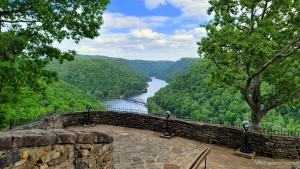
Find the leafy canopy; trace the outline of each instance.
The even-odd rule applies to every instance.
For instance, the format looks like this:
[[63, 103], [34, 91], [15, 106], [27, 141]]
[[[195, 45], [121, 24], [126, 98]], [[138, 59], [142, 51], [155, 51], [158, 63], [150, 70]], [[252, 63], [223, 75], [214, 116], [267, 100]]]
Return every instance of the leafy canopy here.
[[104, 58], [106, 57], [98, 58], [78, 58], [78, 60], [76, 55], [76, 59], [72, 62], [65, 63], [61, 65], [57, 62], [52, 62], [45, 68], [58, 72], [58, 77], [68, 83], [72, 85], [77, 87], [86, 93], [91, 93], [98, 96], [101, 100], [105, 97], [110, 99], [113, 98], [118, 98], [122, 95], [126, 97], [129, 95], [140, 93], [145, 91], [146, 81], [150, 78], [133, 69], [128, 65], [124, 59]]
[[52, 60], [57, 59], [61, 63], [65, 60], [73, 60], [76, 53], [73, 49], [62, 53], [58, 48], [51, 46], [55, 42], [61, 42], [65, 39], [72, 39], [77, 43], [84, 38], [93, 38], [99, 36], [98, 30], [103, 23], [102, 16], [103, 12], [109, 3], [109, 0], [96, 0], [92, 1], [82, 0], [1, 0], [0, 7], [0, 97], [0, 103], [10, 102], [7, 96], [11, 93], [15, 93], [27, 87], [36, 91], [41, 90], [40, 80], [49, 83], [57, 79], [56, 73], [43, 68]]
[[[282, 104], [295, 102], [300, 95], [300, 69], [299, 62], [300, 54], [299, 50], [300, 46], [300, 1], [292, 0], [251, 0], [210, 0], [211, 7], [208, 10], [208, 14], [214, 14], [214, 19], [202, 26], [206, 28], [208, 35], [199, 42], [199, 54], [210, 60], [211, 60], [212, 72], [212, 84], [220, 86], [233, 86], [240, 90], [244, 96], [247, 103], [253, 110], [258, 107], [260, 116], [261, 118], [270, 110]], [[262, 84], [268, 86], [269, 90], [263, 93], [259, 90]]]

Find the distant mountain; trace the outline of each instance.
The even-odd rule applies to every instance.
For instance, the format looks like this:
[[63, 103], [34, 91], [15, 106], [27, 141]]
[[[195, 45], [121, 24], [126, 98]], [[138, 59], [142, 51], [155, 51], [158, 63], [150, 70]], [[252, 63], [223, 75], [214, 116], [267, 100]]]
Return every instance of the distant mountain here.
[[179, 77], [182, 73], [186, 72], [189, 68], [197, 62], [198, 58], [182, 58], [174, 63], [168, 68], [156, 75], [155, 77], [161, 79], [165, 80], [166, 82], [170, 82]]
[[174, 61], [157, 61], [139, 60], [129, 60], [121, 58], [115, 58], [106, 56], [98, 55], [85, 55], [79, 54], [74, 58], [83, 58], [90, 59], [103, 58], [107, 58], [114, 59], [122, 63], [127, 64], [131, 67], [137, 71], [142, 73], [148, 76], [155, 76], [161, 72], [167, 69], [175, 63]]
[[96, 59], [99, 58], [111, 58], [111, 57], [100, 55], [89, 55], [77, 54], [75, 57], [75, 59], [82, 58]]
[[153, 77], [151, 76], [155, 76], [161, 72], [167, 69], [171, 66], [172, 66], [174, 62], [172, 61], [155, 61], [137, 60], [130, 60], [120, 59], [118, 60], [123, 60], [134, 69], [144, 74]]
[[117, 59], [107, 57], [91, 58], [81, 58], [79, 57], [73, 61], [60, 64], [57, 61], [53, 62], [46, 67], [49, 69], [58, 72], [58, 76], [64, 81], [77, 87], [82, 90], [86, 93], [94, 94], [100, 98], [118, 98], [122, 95], [126, 96], [139, 93], [146, 91], [146, 82], [151, 78], [138, 72], [132, 68], [125, 62]]

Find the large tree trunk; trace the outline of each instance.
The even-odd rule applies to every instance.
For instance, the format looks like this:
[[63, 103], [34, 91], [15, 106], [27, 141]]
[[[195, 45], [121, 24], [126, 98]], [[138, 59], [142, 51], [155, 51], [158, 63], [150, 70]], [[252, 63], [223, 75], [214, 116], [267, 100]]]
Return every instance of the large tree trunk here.
[[259, 132], [261, 131], [261, 125], [262, 115], [260, 107], [260, 105], [256, 105], [252, 107], [251, 108], [251, 118], [252, 130]]
[[252, 85], [252, 104], [250, 105], [251, 111], [251, 116], [252, 130], [257, 131], [257, 132], [261, 131], [261, 121], [263, 117], [261, 109], [261, 103], [260, 86], [261, 88], [260, 79], [260, 75], [257, 75], [255, 78], [255, 80]]

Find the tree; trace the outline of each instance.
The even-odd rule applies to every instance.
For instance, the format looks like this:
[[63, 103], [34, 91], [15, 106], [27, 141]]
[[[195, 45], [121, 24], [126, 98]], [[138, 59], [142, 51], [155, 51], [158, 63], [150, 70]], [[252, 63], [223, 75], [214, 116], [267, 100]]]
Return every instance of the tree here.
[[72, 39], [77, 43], [84, 38], [93, 38], [100, 35], [98, 31], [103, 23], [102, 16], [103, 12], [109, 3], [109, 0], [96, 0], [92, 1], [82, 0], [2, 0], [0, 4], [0, 94], [0, 104], [12, 102], [7, 99], [10, 94], [19, 92], [25, 88], [39, 91], [44, 88], [40, 84], [41, 81], [50, 83], [58, 79], [56, 73], [43, 68], [53, 59], [57, 59], [61, 64], [65, 60], [73, 60], [76, 53], [73, 49], [66, 52], [61, 52], [58, 48], [51, 46], [55, 42], [61, 42], [65, 39]]
[[[201, 26], [206, 27], [207, 37], [202, 38], [197, 44], [199, 45], [198, 51], [199, 55], [210, 60], [211, 74], [211, 85], [216, 87], [225, 86], [233, 86], [242, 93], [251, 110], [251, 122], [254, 130], [260, 129], [262, 118], [271, 110], [281, 105], [290, 103], [299, 104], [300, 88], [300, 68], [299, 64], [300, 32], [300, 1], [292, 0], [283, 1], [279, 0], [210, 0], [211, 7], [207, 10], [209, 15], [214, 14], [214, 19]], [[262, 93], [261, 88], [262, 85], [268, 86], [269, 90]]]

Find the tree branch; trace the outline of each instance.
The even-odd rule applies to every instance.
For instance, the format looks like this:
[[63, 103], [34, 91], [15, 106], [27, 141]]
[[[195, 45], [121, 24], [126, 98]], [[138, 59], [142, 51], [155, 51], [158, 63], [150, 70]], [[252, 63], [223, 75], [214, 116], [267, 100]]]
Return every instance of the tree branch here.
[[265, 0], [265, 5], [261, 15], [261, 20], [263, 20], [265, 16], [265, 14], [267, 10], [268, 0]]
[[[28, 23], [32, 23], [41, 22], [39, 21], [35, 21], [21, 20], [12, 21], [6, 20], [0, 20], [0, 22], [14, 23], [20, 23], [18, 22]], [[44, 22], [46, 22], [45, 20]]]
[[250, 87], [251, 83], [251, 79], [248, 79], [246, 82], [246, 84], [244, 88], [243, 89], [243, 94], [246, 101], [250, 107], [254, 105], [253, 101], [251, 99], [248, 94], [248, 91]]
[[38, 35], [38, 32], [36, 32], [29, 34], [22, 32], [18, 33], [18, 36], [25, 36], [30, 37]]
[[286, 91], [280, 91], [282, 92], [275, 93], [271, 96], [269, 98], [263, 99], [262, 98], [262, 103], [266, 101], [268, 101], [272, 100], [278, 96], [282, 94], [289, 93], [289, 90], [284, 90]]
[[297, 92], [296, 93], [294, 96], [296, 98], [300, 97], [300, 90]]
[[249, 76], [250, 72], [250, 63], [248, 62], [246, 62], [246, 67], [247, 73]]
[[[266, 115], [268, 111], [278, 106], [279, 105], [281, 105], [286, 103], [290, 100], [279, 100], [281, 101], [272, 102], [274, 103], [270, 104], [262, 110], [262, 114], [265, 115]], [[300, 97], [300, 89], [298, 92], [297, 91], [295, 95], [294, 93], [294, 98], [296, 98]], [[288, 91], [284, 92], [287, 93], [288, 93]]]
[[19, 13], [24, 11], [24, 7], [29, 6], [29, 4], [25, 2], [21, 2], [21, 7], [20, 5], [19, 9], [7, 11], [0, 11], [0, 15], [5, 15], [13, 13]]
[[239, 90], [243, 91], [244, 88], [239, 84], [235, 81], [234, 80], [234, 84]]
[[261, 73], [270, 65], [278, 59], [282, 57], [286, 57], [289, 56], [295, 52], [299, 49], [300, 49], [300, 44], [290, 52], [286, 54], [285, 54], [292, 45], [300, 41], [299, 35], [300, 37], [300, 31], [299, 31], [294, 39], [279, 53], [275, 55], [272, 59], [268, 61], [259, 69], [249, 77], [249, 79], [253, 79], [253, 78]]
[[281, 101], [277, 101], [273, 103], [268, 105], [269, 106], [264, 107], [262, 111], [261, 110], [262, 116], [265, 116], [268, 112], [269, 111], [274, 108], [278, 106], [279, 105], [285, 104], [287, 101], [288, 100], [279, 100]]
[[240, 30], [244, 31], [242, 30], [247, 29], [247, 27], [245, 26], [240, 25], [233, 23], [234, 26]]
[[215, 58], [212, 59], [216, 66], [220, 69], [224, 69], [225, 68], [221, 68], [219, 64], [216, 62]]

